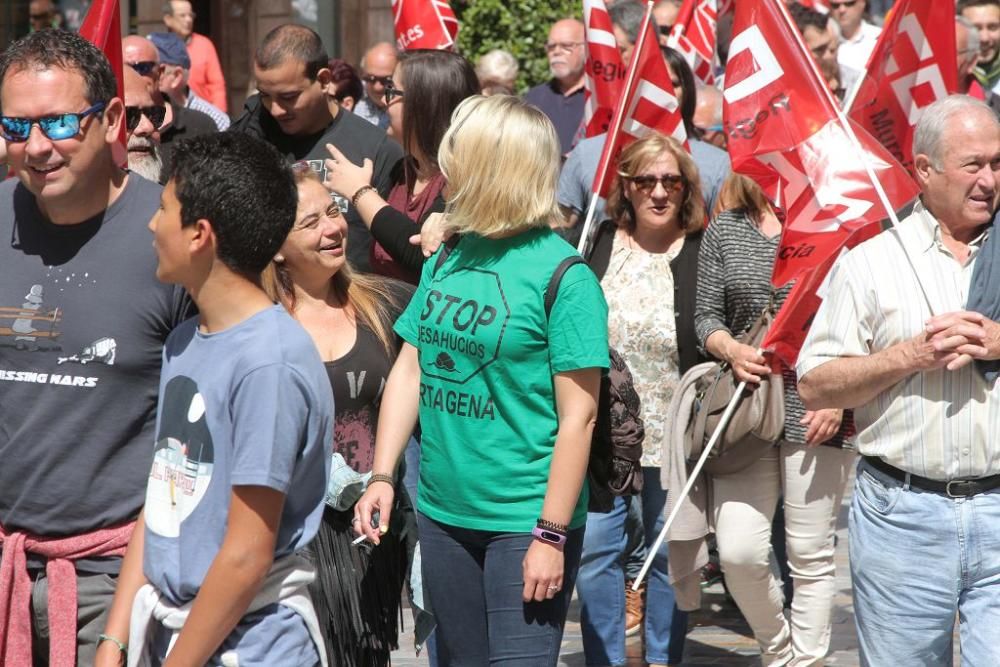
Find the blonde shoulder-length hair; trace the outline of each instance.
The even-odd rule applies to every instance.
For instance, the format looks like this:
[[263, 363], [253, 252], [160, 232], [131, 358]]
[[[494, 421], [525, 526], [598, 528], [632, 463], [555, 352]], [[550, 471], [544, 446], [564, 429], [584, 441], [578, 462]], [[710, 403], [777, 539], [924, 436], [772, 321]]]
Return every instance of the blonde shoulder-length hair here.
[[619, 157], [618, 172], [608, 198], [607, 214], [617, 225], [630, 233], [634, 232], [636, 227], [635, 212], [626, 194], [626, 184], [629, 179], [639, 175], [641, 170], [649, 166], [665, 153], [672, 155], [677, 162], [684, 187], [684, 197], [678, 213], [678, 226], [689, 235], [704, 228], [706, 221], [706, 208], [701, 189], [699, 172], [691, 156], [677, 140], [659, 132], [653, 132], [624, 148]]
[[505, 95], [469, 97], [456, 108], [440, 146], [438, 160], [442, 172], [448, 182], [447, 227], [457, 233], [473, 233], [486, 237], [508, 236], [531, 228], [551, 226], [562, 220], [556, 200], [559, 169], [559, 141], [551, 121], [535, 107], [516, 97]]

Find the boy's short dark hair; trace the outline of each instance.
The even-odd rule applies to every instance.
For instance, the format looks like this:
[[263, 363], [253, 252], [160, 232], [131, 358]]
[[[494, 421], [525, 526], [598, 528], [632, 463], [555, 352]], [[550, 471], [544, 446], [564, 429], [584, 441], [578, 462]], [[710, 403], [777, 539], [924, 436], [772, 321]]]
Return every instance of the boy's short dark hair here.
[[181, 224], [186, 227], [195, 224], [200, 218], [209, 221], [218, 240], [217, 256], [232, 271], [259, 283], [259, 275], [278, 251], [294, 224], [297, 205], [297, 191], [291, 168], [274, 147], [262, 141], [241, 133], [217, 133], [195, 137], [179, 142], [174, 149], [171, 181], [181, 208]]
[[318, 33], [305, 26], [293, 24], [285, 24], [272, 29], [263, 39], [254, 56], [257, 66], [263, 70], [269, 70], [279, 66], [289, 59], [305, 64], [305, 75], [311, 81], [315, 80], [319, 71], [327, 67], [329, 59]]
[[47, 29], [32, 33], [14, 42], [0, 53], [0, 89], [9, 72], [28, 68], [45, 69], [56, 68], [77, 73], [84, 79], [86, 99], [90, 103], [107, 102], [117, 95], [117, 82], [107, 58], [94, 44], [75, 33], [61, 29]]

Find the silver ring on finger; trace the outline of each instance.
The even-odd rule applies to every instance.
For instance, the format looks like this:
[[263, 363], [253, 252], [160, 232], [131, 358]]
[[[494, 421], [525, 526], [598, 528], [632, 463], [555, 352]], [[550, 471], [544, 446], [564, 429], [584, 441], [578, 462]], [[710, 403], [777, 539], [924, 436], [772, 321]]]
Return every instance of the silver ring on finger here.
[[548, 585], [547, 590], [553, 591], [557, 591], [561, 588], [558, 586], [549, 586]]
[[360, 522], [360, 518], [356, 516], [351, 519], [351, 525], [353, 525], [356, 523]]

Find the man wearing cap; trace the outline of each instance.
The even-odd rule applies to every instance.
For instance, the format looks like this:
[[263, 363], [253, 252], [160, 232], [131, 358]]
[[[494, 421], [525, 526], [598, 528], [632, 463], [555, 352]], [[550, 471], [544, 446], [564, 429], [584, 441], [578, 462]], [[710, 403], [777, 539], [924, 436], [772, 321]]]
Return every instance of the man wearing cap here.
[[154, 32], [147, 37], [157, 49], [161, 67], [159, 79], [159, 91], [170, 98], [171, 102], [187, 109], [193, 109], [206, 114], [214, 121], [219, 131], [225, 131], [231, 124], [229, 117], [220, 109], [197, 95], [189, 86], [189, 79], [191, 63], [187, 49], [180, 37], [173, 33], [161, 32]]

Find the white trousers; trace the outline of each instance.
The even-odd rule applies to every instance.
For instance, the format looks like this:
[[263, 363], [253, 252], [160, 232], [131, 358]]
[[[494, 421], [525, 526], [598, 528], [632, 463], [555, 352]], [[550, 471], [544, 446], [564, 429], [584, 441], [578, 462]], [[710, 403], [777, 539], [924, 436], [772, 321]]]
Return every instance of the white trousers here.
[[[713, 509], [720, 560], [728, 588], [751, 628], [760, 646], [764, 665], [794, 665], [798, 667], [823, 665], [830, 643], [832, 602], [835, 592], [834, 542], [836, 519], [854, 455], [854, 451], [821, 445], [813, 448], [783, 441], [757, 462], [740, 472], [713, 478]], [[784, 615], [781, 586], [770, 567], [772, 521], [778, 499], [784, 495], [787, 552], [794, 589], [790, 623]]]

